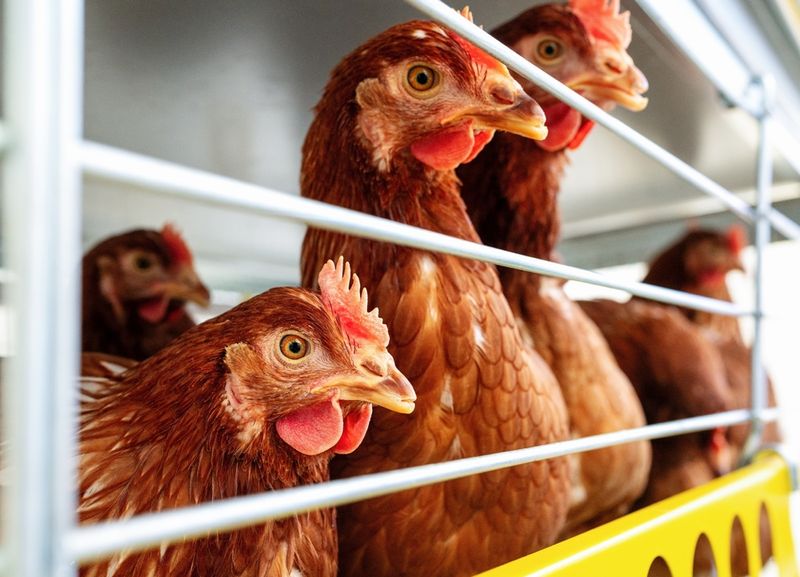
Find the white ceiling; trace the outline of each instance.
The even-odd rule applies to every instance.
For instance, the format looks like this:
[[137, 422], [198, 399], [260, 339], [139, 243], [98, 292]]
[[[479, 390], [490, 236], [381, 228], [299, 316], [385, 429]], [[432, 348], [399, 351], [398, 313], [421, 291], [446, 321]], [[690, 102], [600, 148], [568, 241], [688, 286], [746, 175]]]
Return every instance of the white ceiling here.
[[[333, 66], [359, 43], [392, 24], [420, 16], [399, 0], [296, 0], [292, 2], [273, 0], [134, 2], [127, 0], [88, 0], [86, 14], [85, 138], [297, 194], [301, 144], [315, 104]], [[160, 226], [166, 219], [177, 222], [197, 256], [202, 275], [216, 288], [256, 291], [272, 284], [296, 282], [301, 226], [190, 203], [90, 178], [85, 187], [85, 241], [91, 243], [102, 237], [134, 226]], [[631, 54], [650, 81], [650, 106], [643, 113], [614, 113], [638, 130], [730, 189], [747, 190], [755, 180], [756, 123], [742, 111], [725, 108], [714, 88], [633, 2], [622, 2], [632, 11], [634, 32]], [[604, 228], [636, 225], [656, 217], [662, 208], [680, 206], [703, 195], [599, 127], [576, 154], [561, 199], [567, 234], [602, 233]], [[470, 2], [477, 20], [489, 29], [528, 7], [531, 2], [516, 0], [479, 0]], [[797, 181], [797, 175], [779, 158], [775, 180], [785, 183]]]

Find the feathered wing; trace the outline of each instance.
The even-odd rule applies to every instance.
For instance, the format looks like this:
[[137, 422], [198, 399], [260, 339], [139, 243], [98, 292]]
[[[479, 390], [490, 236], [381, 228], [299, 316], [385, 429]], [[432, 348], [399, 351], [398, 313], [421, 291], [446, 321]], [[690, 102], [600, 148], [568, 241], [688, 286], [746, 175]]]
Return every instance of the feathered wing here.
[[658, 305], [635, 300], [624, 303], [604, 300], [579, 302], [580, 306], [602, 331], [620, 365], [634, 384], [651, 422], [707, 414], [732, 409], [733, 401], [725, 375], [723, 361], [714, 345], [676, 310]]
[[[383, 259], [371, 259], [367, 243], [326, 254], [344, 254], [363, 278], [391, 333], [390, 351], [418, 394], [415, 413], [401, 417], [376, 408], [366, 440], [357, 453], [331, 463], [337, 476], [350, 476], [520, 448], [566, 438], [566, 413], [551, 373], [538, 356], [525, 349], [493, 267], [450, 257], [400, 249], [394, 250], [393, 266], [380, 270], [370, 264]], [[427, 574], [470, 575], [552, 543], [565, 516], [568, 476], [564, 460], [549, 460], [396, 494], [345, 507], [340, 512], [340, 563], [343, 575], [398, 575], [424, 567]], [[306, 240], [304, 271], [318, 269], [318, 259], [334, 241], [331, 234], [312, 230]], [[434, 537], [439, 540], [433, 547], [423, 539]]]
[[[528, 334], [539, 352], [552, 369], [559, 383], [568, 408], [573, 436], [581, 437], [644, 426], [646, 422], [642, 406], [629, 380], [621, 370], [599, 329], [562, 290], [563, 280], [539, 278], [534, 281], [530, 276], [514, 271], [504, 286], [512, 308], [518, 316], [521, 329]], [[564, 535], [575, 534], [628, 511], [646, 487], [651, 463], [650, 442], [638, 442], [620, 445], [578, 455], [574, 460], [578, 469], [573, 480], [573, 498]]]

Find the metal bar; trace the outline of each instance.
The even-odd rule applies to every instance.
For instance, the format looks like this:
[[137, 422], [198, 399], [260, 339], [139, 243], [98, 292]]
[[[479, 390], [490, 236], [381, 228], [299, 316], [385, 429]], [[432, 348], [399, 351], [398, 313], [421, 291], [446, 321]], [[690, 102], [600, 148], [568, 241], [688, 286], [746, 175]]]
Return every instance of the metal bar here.
[[[338, 506], [379, 496], [509, 467], [630, 442], [668, 437], [746, 422], [750, 417], [749, 410], [737, 410], [675, 421], [528, 448], [379, 473], [325, 483], [241, 497], [174, 510], [137, 516], [127, 520], [101, 523], [79, 528], [69, 535], [65, 544], [68, 553], [76, 562], [81, 563], [108, 556], [118, 551], [132, 552], [179, 540], [201, 537], [213, 532], [228, 531], [270, 520], [283, 518], [316, 509]], [[778, 409], [769, 409], [763, 413], [766, 420], [778, 419]]]
[[0, 155], [8, 148], [9, 142], [8, 128], [5, 122], [0, 121]]
[[[672, 154], [582, 97], [470, 22], [439, 0], [404, 0], [435, 20], [453, 30], [501, 61], [525, 78], [546, 90], [587, 117], [595, 121], [705, 193], [717, 198], [739, 217], [750, 223], [754, 222], [755, 214], [751, 207], [728, 190]], [[787, 237], [794, 239], [800, 238], [800, 225], [774, 210], [769, 210], [769, 218], [776, 229]]]
[[66, 555], [63, 547], [64, 537], [77, 526], [78, 486], [78, 424], [79, 402], [78, 386], [80, 342], [82, 234], [82, 177], [78, 154], [82, 138], [83, 114], [84, 0], [51, 0], [54, 11], [58, 11], [59, 37], [57, 57], [59, 76], [57, 154], [57, 186], [53, 192], [58, 212], [56, 264], [57, 281], [55, 287], [57, 298], [54, 336], [55, 340], [53, 414], [54, 476], [51, 481], [54, 501], [55, 523], [53, 577], [77, 577], [77, 567]]
[[763, 112], [759, 120], [759, 143], [757, 163], [757, 194], [755, 236], [754, 242], [756, 253], [754, 277], [754, 334], [752, 346], [751, 378], [751, 395], [752, 405], [751, 428], [743, 453], [743, 459], [750, 459], [761, 446], [763, 436], [764, 424], [761, 415], [768, 403], [766, 371], [763, 364], [764, 302], [763, 282], [764, 278], [764, 252], [770, 238], [770, 223], [766, 216], [770, 207], [773, 172], [772, 155], [772, 105], [774, 101], [775, 87], [771, 77], [766, 76], [759, 79], [763, 103]]
[[9, 573], [17, 577], [43, 577], [74, 575], [62, 556], [61, 536], [73, 527], [74, 503], [67, 494], [74, 489], [70, 478], [62, 477], [67, 456], [58, 454], [68, 446], [61, 442], [63, 413], [55, 409], [76, 385], [77, 369], [78, 260], [80, 241], [79, 219], [80, 205], [75, 195], [76, 171], [70, 172], [64, 152], [80, 119], [70, 115], [76, 106], [75, 93], [81, 80], [71, 63], [83, 61], [79, 45], [71, 45], [76, 34], [66, 28], [81, 16], [73, 13], [72, 1], [50, 0], [5, 3], [5, 53], [4, 101], [8, 131], [13, 143], [4, 157], [3, 234], [8, 265], [16, 280], [8, 286], [13, 354], [4, 365], [3, 385], [4, 435], [8, 442], [9, 487], [4, 491], [3, 518]]
[[635, 0], [645, 13], [700, 70], [707, 80], [715, 86], [727, 101], [753, 115], [760, 114], [762, 102], [753, 89], [752, 82], [753, 74], [693, 0], [673, 0], [666, 2], [655, 0]]
[[625, 291], [644, 298], [730, 316], [744, 316], [750, 314], [749, 310], [731, 303], [688, 294], [642, 283], [617, 281], [597, 273], [490, 247], [316, 201], [278, 192], [261, 187], [95, 143], [83, 142], [80, 153], [82, 165], [86, 173], [201, 201], [259, 212], [266, 215], [290, 219], [320, 228], [372, 239], [479, 260], [520, 270], [584, 282]]

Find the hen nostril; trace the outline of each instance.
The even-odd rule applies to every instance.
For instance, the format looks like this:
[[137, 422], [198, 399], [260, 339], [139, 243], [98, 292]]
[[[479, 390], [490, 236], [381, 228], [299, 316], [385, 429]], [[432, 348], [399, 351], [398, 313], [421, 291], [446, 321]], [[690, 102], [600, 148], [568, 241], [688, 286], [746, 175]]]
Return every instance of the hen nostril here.
[[361, 364], [363, 368], [377, 376], [385, 376], [386, 372], [384, 367], [383, 367], [376, 361], [372, 359], [364, 359]]
[[545, 118], [545, 114], [540, 105], [532, 98], [526, 98], [516, 107], [520, 113], [531, 118], [540, 117], [544, 122]]
[[623, 65], [619, 61], [612, 59], [607, 59], [604, 63], [605, 67], [611, 72], [618, 75], [622, 73], [624, 69]]
[[493, 86], [490, 92], [491, 96], [496, 103], [504, 105], [512, 105], [515, 101], [515, 96], [512, 90], [507, 86], [500, 84]]

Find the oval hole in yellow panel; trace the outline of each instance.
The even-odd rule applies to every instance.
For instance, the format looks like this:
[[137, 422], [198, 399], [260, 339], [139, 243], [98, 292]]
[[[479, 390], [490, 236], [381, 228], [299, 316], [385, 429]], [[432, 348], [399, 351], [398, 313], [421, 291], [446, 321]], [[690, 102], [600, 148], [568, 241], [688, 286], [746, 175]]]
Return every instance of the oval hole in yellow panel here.
[[766, 506], [762, 502], [760, 513], [760, 519], [759, 523], [760, 535], [761, 567], [763, 567], [772, 556], [772, 548], [771, 525], [769, 515]]
[[733, 576], [743, 576], [748, 574], [748, 557], [746, 547], [746, 542], [742, 524], [738, 516], [735, 516], [732, 526], [730, 538], [731, 556], [730, 562], [731, 564], [731, 571]]
[[672, 574], [666, 561], [660, 556], [657, 556], [653, 561], [648, 572], [647, 577], [672, 577]]
[[716, 574], [716, 563], [713, 555], [713, 551], [709, 539], [703, 532], [698, 538], [695, 548], [693, 567], [693, 575], [696, 577], [709, 577]]

